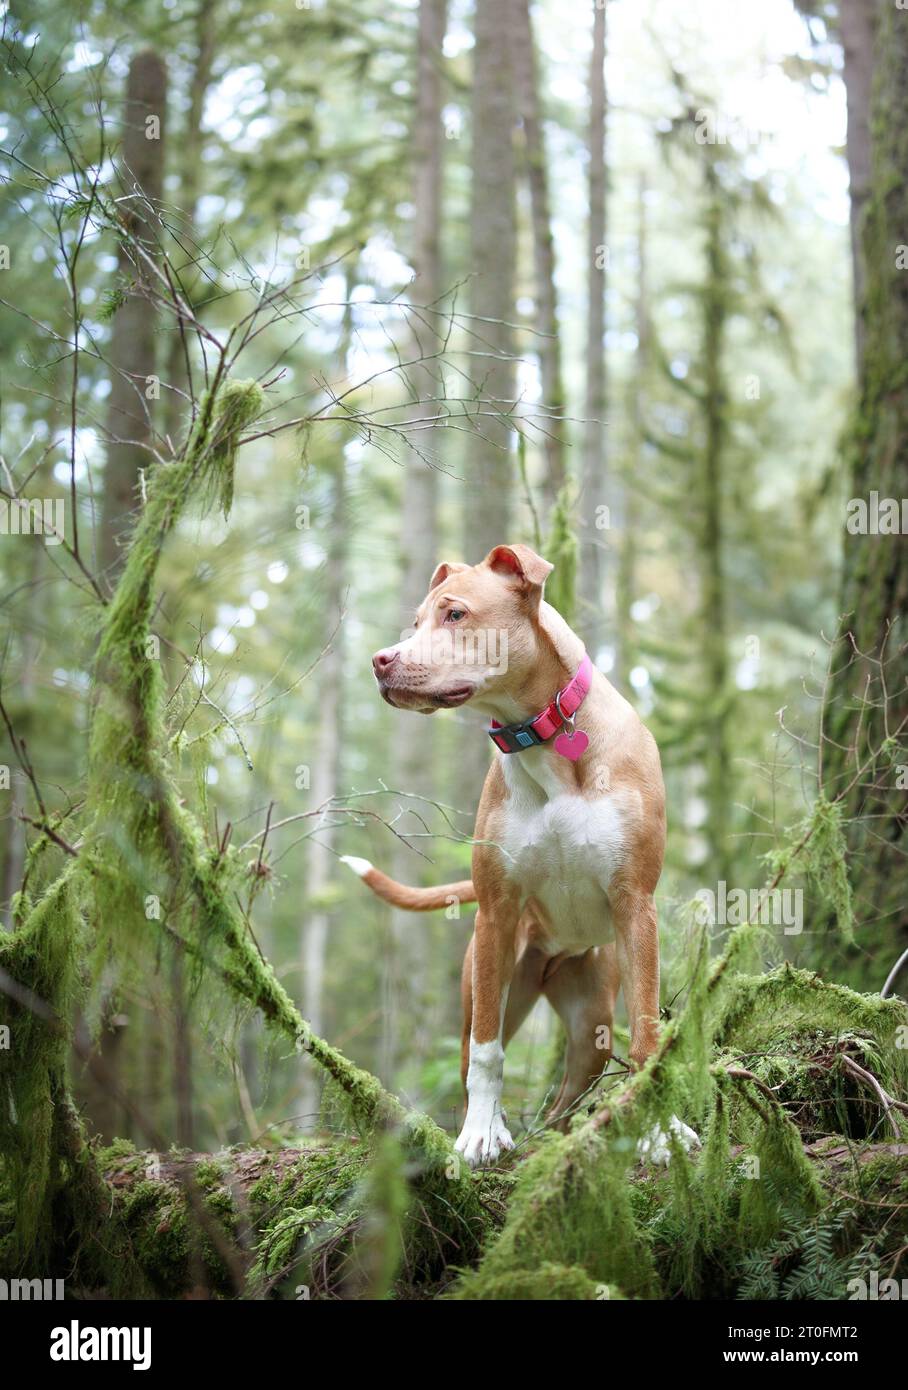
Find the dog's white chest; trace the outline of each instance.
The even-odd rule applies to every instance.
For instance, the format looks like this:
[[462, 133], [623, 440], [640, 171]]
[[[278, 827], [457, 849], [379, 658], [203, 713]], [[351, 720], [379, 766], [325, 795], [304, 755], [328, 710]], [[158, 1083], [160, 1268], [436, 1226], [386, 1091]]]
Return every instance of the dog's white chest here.
[[621, 796], [611, 793], [592, 799], [565, 792], [557, 781], [548, 786], [540, 768], [533, 775], [505, 760], [505, 775], [510, 793], [505, 808], [505, 828], [503, 843], [506, 875], [520, 884], [522, 905], [531, 898], [540, 904], [547, 917], [553, 950], [575, 952], [612, 940], [613, 931], [607, 896], [609, 884], [623, 863], [626, 840], [626, 819]]

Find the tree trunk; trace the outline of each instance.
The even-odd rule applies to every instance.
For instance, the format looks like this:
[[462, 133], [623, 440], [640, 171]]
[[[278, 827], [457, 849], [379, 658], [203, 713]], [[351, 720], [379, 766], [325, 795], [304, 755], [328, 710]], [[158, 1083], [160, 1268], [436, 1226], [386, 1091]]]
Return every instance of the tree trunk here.
[[[180, 146], [178, 202], [182, 214], [178, 235], [188, 263], [198, 254], [195, 222], [201, 185], [202, 120], [206, 93], [210, 84], [215, 49], [217, 0], [200, 0], [195, 19], [196, 57], [189, 89], [189, 106]], [[175, 1011], [174, 1046], [173, 1052], [176, 1137], [178, 1145], [190, 1147], [194, 1144], [192, 1031], [181, 957], [177, 955], [172, 962], [171, 985]], [[179, 390], [185, 391], [189, 383], [186, 361], [186, 347], [178, 326], [173, 324], [166, 374], [166, 431], [174, 452], [178, 449], [190, 423], [187, 404]], [[182, 259], [179, 266], [184, 285], [187, 278]]]
[[865, 275], [862, 230], [871, 181], [871, 135], [870, 122], [874, 37], [881, 0], [840, 0], [839, 24], [844, 58], [843, 74], [847, 101], [846, 155], [850, 182], [850, 222], [855, 312], [855, 347], [857, 370], [861, 371], [864, 345], [863, 309], [865, 292]]
[[[41, 552], [34, 540], [27, 552], [29, 593], [25, 611], [29, 619], [21, 632], [21, 674], [12, 711], [12, 721], [19, 737], [30, 743], [36, 723], [35, 696], [36, 691], [35, 680], [41, 645], [40, 639], [42, 598], [39, 583]], [[17, 763], [11, 767], [10, 789], [11, 794], [4, 838], [3, 874], [0, 902], [7, 904], [5, 928], [12, 931], [16, 925], [12, 900], [22, 887], [26, 849], [26, 827], [20, 816], [27, 813], [31, 794], [31, 785], [24, 771]]]
[[[313, 1031], [322, 1036], [324, 1029], [325, 966], [331, 913], [324, 898], [332, 875], [335, 858], [331, 850], [332, 831], [324, 827], [316, 828], [307, 843], [306, 914], [303, 928], [301, 957], [303, 1013]], [[311, 767], [310, 787], [313, 808], [321, 805], [338, 794], [341, 744], [340, 714], [342, 702], [337, 697], [343, 674], [342, 631], [340, 627], [320, 664], [318, 685], [320, 714], [315, 755]], [[332, 628], [342, 612], [345, 582], [347, 529], [341, 522], [345, 509], [345, 459], [340, 451], [335, 470], [332, 512], [334, 522], [325, 575], [324, 611]], [[323, 1077], [313, 1061], [303, 1067], [300, 1122], [303, 1129], [316, 1119]], [[330, 806], [323, 819], [331, 822]]]
[[[513, 42], [510, 5], [499, 0], [476, 0], [473, 83], [470, 284], [470, 352], [467, 369], [475, 385], [479, 415], [476, 431], [470, 437], [464, 498], [464, 559], [472, 564], [481, 560], [496, 544], [511, 540], [514, 430], [505, 417], [513, 407], [516, 391], [513, 334], [516, 243], [515, 170], [513, 143], [514, 105], [511, 49]], [[464, 737], [456, 778], [458, 808], [466, 813], [474, 812], [489, 764], [491, 746], [479, 719], [463, 713]]]
[[[905, 763], [905, 729], [888, 750], [882, 747], [908, 713], [908, 632], [908, 551], [903, 534], [872, 534], [867, 526], [863, 535], [846, 532], [841, 607], [844, 632], [833, 654], [836, 674], [831, 682], [825, 715], [823, 785], [829, 798], [847, 788], [872, 751], [876, 755], [844, 799], [848, 826], [848, 865], [854, 897], [858, 956], [842, 947], [832, 926], [812, 938], [813, 958], [832, 967], [848, 957], [849, 980], [878, 990], [897, 956], [908, 946], [908, 872], [906, 868], [906, 798], [899, 770]], [[866, 280], [863, 307], [865, 338], [848, 489], [849, 497], [869, 502], [871, 492], [900, 501], [908, 495], [908, 271], [902, 267], [908, 222], [908, 138], [903, 115], [908, 97], [908, 27], [901, 11], [882, 6], [875, 53], [870, 196], [862, 231]], [[876, 661], [885, 659], [885, 688]]]
[[6, 822], [2, 888], [0, 892], [0, 899], [5, 905], [5, 930], [13, 931], [15, 925], [13, 898], [21, 887], [24, 869], [26, 840], [24, 824], [19, 817], [27, 808], [30, 785], [24, 772], [18, 767], [11, 768], [10, 789], [12, 793], [9, 816]]
[[650, 335], [647, 232], [646, 221], [646, 179], [641, 174], [638, 191], [638, 281], [635, 308], [636, 362], [630, 387], [629, 414], [630, 427], [629, 470], [622, 487], [624, 503], [616, 579], [615, 663], [610, 679], [623, 694], [630, 697], [629, 672], [633, 664], [634, 626], [631, 610], [634, 602], [636, 578], [637, 537], [640, 520], [640, 508], [633, 480], [643, 475], [644, 407], [649, 373]]
[[[513, 11], [513, 36], [512, 49], [517, 107], [523, 129], [527, 177], [530, 195], [533, 241], [536, 305], [537, 350], [539, 354], [543, 413], [558, 417], [564, 416], [565, 406], [555, 278], [555, 261], [547, 162], [539, 107], [537, 61], [530, 10], [530, 0], [511, 0]], [[545, 458], [544, 493], [550, 510], [566, 478], [564, 424], [552, 422], [545, 426], [544, 448]]]
[[175, 1134], [177, 1144], [189, 1146], [194, 1142], [195, 1127], [193, 1095], [193, 1045], [190, 1001], [183, 960], [176, 952], [171, 965], [170, 980], [174, 1014], [173, 1059], [173, 1088], [175, 1111]]
[[[339, 794], [342, 737], [341, 720], [342, 702], [337, 695], [343, 681], [344, 635], [341, 620], [345, 598], [349, 529], [347, 514], [346, 459], [343, 450], [337, 450], [332, 469], [331, 492], [325, 515], [331, 518], [329, 543], [324, 574], [323, 612], [325, 616], [323, 642], [329, 644], [317, 668], [317, 703], [319, 717], [314, 756], [310, 764], [310, 794], [313, 810]], [[326, 826], [333, 820], [329, 804], [307, 841], [306, 910], [301, 936], [302, 1011], [314, 1033], [323, 1036], [325, 973], [330, 916], [326, 895], [336, 861], [332, 849], [333, 831]], [[300, 1108], [301, 1126], [317, 1119], [319, 1098], [324, 1078], [314, 1061], [303, 1066]], [[352, 313], [347, 308], [341, 332], [340, 363], [345, 366], [352, 330]], [[342, 297], [349, 299], [349, 284]]]
[[[414, 298], [420, 305], [434, 305], [442, 294], [440, 245], [443, 154], [442, 105], [443, 101], [442, 52], [447, 23], [447, 0], [421, 0], [418, 21], [416, 106], [414, 128], [413, 196], [415, 209], [412, 260], [416, 274]], [[427, 999], [432, 936], [431, 923], [415, 923], [412, 914], [394, 910], [391, 914], [391, 940], [384, 968], [381, 1077], [392, 1088], [405, 1049], [420, 1056], [426, 1043]], [[444, 438], [443, 429], [429, 435], [428, 462], [415, 454], [408, 455], [403, 481], [400, 550], [403, 563], [400, 614], [400, 630], [410, 626], [438, 560], [438, 476], [434, 457]], [[401, 790], [427, 796], [437, 794], [433, 762], [436, 739], [429, 720], [403, 713], [394, 720], [392, 738], [395, 783]], [[440, 348], [439, 320], [429, 313], [416, 321], [417, 351], [432, 356]], [[439, 393], [438, 364], [433, 362], [410, 373], [418, 397], [430, 399]], [[396, 840], [391, 872], [400, 881], [412, 878], [417, 858]], [[421, 1103], [411, 1079], [408, 1095], [415, 1106]], [[405, 815], [401, 830], [416, 822]]]
[[[152, 459], [149, 447], [154, 435], [150, 412], [155, 400], [146, 396], [147, 380], [156, 372], [156, 325], [150, 302], [143, 292], [144, 275], [124, 244], [119, 251], [119, 275], [131, 285], [125, 301], [113, 316], [109, 358], [112, 370], [108, 420], [109, 437], [98, 549], [101, 569], [112, 589], [123, 562], [122, 538], [137, 501], [140, 471], [150, 466]], [[130, 232], [153, 252], [156, 236], [152, 208], [159, 204], [163, 191], [166, 70], [160, 55], [149, 49], [136, 54], [129, 65], [118, 176], [128, 201], [121, 204]]]
[[516, 395], [511, 323], [514, 317], [514, 272], [516, 251], [515, 170], [513, 146], [514, 103], [511, 52], [513, 40], [510, 7], [499, 0], [477, 0], [475, 22], [472, 153], [470, 302], [473, 357], [469, 369], [476, 384], [482, 414], [476, 434], [471, 437], [468, 483], [465, 501], [465, 560], [477, 562], [495, 545], [508, 539], [512, 482], [512, 428], [505, 419], [491, 418], [490, 412], [508, 413]]
[[[189, 106], [180, 147], [178, 204], [182, 215], [179, 225], [179, 239], [184, 249], [186, 262], [190, 261], [198, 254], [196, 220], [201, 186], [202, 123], [205, 100], [211, 81], [216, 45], [218, 0], [200, 0], [195, 22], [196, 57], [189, 89]], [[178, 392], [187, 386], [186, 350], [179, 329], [175, 323], [169, 349], [167, 372], [167, 433], [175, 450], [178, 446], [187, 426], [187, 403]]]
[[598, 524], [608, 518], [599, 509], [606, 504], [606, 452], [604, 424], [606, 405], [605, 320], [606, 252], [606, 93], [605, 86], [606, 16], [604, 3], [594, 0], [593, 45], [589, 84], [588, 179], [589, 213], [587, 247], [588, 303], [586, 334], [586, 364], [585, 415], [580, 513], [582, 523], [580, 566], [580, 630], [594, 655], [604, 639], [603, 588], [605, 548], [603, 538], [606, 528]]
[[724, 559], [723, 470], [727, 438], [727, 395], [723, 367], [729, 279], [721, 201], [723, 194], [711, 164], [707, 164], [706, 256], [707, 272], [702, 298], [703, 314], [704, 433], [699, 491], [703, 512], [700, 542], [702, 571], [700, 616], [705, 690], [710, 712], [706, 759], [708, 816], [706, 829], [712, 860], [718, 879], [729, 881], [731, 860], [728, 844], [732, 801], [731, 772], [728, 640]]
[[[152, 464], [150, 446], [155, 434], [151, 414], [156, 400], [146, 394], [148, 379], [156, 374], [156, 319], [144, 288], [147, 277], [125, 238], [118, 253], [118, 281], [129, 285], [125, 300], [113, 315], [109, 356], [111, 379], [107, 424], [108, 438], [97, 549], [100, 572], [112, 593], [125, 559], [127, 538], [138, 499], [140, 473]], [[164, 60], [151, 48], [134, 54], [127, 75], [121, 146], [117, 175], [124, 201], [120, 202], [128, 232], [153, 255], [157, 244], [156, 212], [163, 196], [167, 78]], [[101, 1004], [101, 1028], [97, 1049], [107, 1074], [117, 1079], [124, 1059], [125, 1017], [119, 1014], [114, 993], [108, 993]], [[81, 1077], [85, 1104], [94, 1131], [108, 1141], [123, 1132], [118, 1107], [87, 1072]], [[189, 1070], [190, 1047], [181, 999], [183, 991], [177, 978], [171, 981], [177, 1019], [174, 1031], [174, 1093], [183, 1095], [182, 1114], [188, 1116], [191, 1099], [184, 1098], [191, 1085]], [[191, 1125], [182, 1125], [181, 1138], [191, 1141]], [[161, 1023], [150, 1019], [152, 1032]]]

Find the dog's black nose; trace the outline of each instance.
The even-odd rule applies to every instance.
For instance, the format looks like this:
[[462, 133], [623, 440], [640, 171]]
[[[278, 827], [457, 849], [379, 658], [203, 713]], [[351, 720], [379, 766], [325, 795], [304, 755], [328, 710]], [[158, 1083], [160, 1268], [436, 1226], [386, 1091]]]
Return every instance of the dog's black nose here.
[[399, 656], [398, 650], [390, 649], [383, 649], [375, 654], [372, 659], [373, 670], [377, 678], [386, 675], [391, 666], [396, 662]]

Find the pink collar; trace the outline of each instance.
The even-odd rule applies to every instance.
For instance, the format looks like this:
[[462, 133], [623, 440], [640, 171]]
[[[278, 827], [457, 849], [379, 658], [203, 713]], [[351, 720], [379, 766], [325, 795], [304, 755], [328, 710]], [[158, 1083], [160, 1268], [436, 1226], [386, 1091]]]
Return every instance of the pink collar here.
[[501, 752], [512, 753], [547, 742], [558, 730], [565, 728], [555, 741], [555, 751], [573, 761], [578, 759], [590, 741], [584, 732], [575, 730], [573, 716], [582, 704], [592, 685], [593, 666], [589, 655], [585, 653], [576, 674], [555, 696], [551, 703], [539, 714], [519, 724], [502, 725], [494, 719], [488, 733]]

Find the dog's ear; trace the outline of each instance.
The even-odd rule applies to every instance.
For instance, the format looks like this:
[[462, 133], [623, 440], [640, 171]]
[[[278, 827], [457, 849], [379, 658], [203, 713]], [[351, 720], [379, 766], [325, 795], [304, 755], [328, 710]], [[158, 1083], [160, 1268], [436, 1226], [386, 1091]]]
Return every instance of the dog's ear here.
[[483, 563], [496, 573], [517, 579], [523, 588], [541, 590], [544, 583], [554, 566], [536, 553], [529, 546], [518, 544], [496, 546], [489, 554]]
[[463, 562], [441, 562], [437, 567], [433, 574], [429, 584], [428, 592], [432, 591], [448, 577], [451, 573], [460, 572], [470, 567]]

